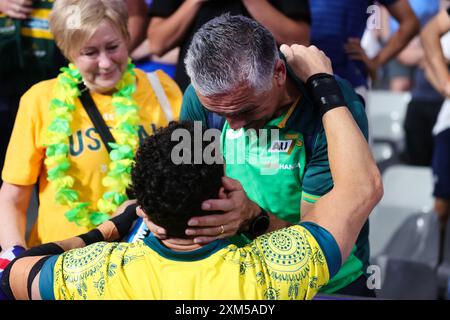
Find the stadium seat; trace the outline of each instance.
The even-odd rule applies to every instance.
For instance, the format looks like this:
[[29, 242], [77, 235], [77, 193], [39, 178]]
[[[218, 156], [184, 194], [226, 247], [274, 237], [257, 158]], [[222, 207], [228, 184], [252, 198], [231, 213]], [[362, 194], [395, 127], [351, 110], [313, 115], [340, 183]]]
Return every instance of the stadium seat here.
[[380, 254], [388, 257], [407, 261], [411, 261], [421, 263], [428, 265], [433, 269], [437, 267], [439, 260], [439, 222], [436, 214], [432, 213], [418, 213], [408, 217], [390, 239]]
[[412, 215], [406, 219], [390, 239], [380, 255], [372, 259], [372, 263], [380, 268], [380, 272], [382, 276], [382, 281], [381, 288], [377, 291], [377, 297], [391, 299], [436, 299], [438, 294], [438, 284], [435, 272], [439, 259], [439, 222], [436, 214], [430, 213], [421, 213]]
[[382, 115], [388, 115], [392, 121], [396, 121], [403, 122], [406, 114], [407, 106], [411, 98], [411, 93], [400, 93], [384, 90], [373, 90], [369, 91], [367, 99], [367, 105], [369, 109], [369, 117], [374, 117]]
[[393, 120], [390, 114], [379, 114], [377, 115], [371, 115], [369, 127], [369, 133], [371, 136], [374, 143], [379, 142], [386, 142], [392, 144], [396, 151], [402, 150], [404, 147], [404, 134], [403, 123], [397, 120]]
[[435, 272], [429, 265], [418, 262], [407, 261], [399, 259], [389, 258], [386, 262], [382, 272], [384, 280], [382, 281], [381, 288], [375, 291], [378, 298], [385, 299], [418, 299], [422, 300], [427, 299], [437, 299], [438, 295], [437, 286], [437, 282]]
[[443, 243], [442, 258], [442, 262], [439, 266], [437, 270], [438, 281], [440, 292], [450, 301], [450, 221], [449, 219], [446, 229], [447, 231], [444, 238]]
[[385, 161], [386, 161], [392, 158], [394, 154], [393, 146], [389, 143], [385, 142], [376, 142], [378, 143], [373, 143], [371, 147], [372, 153], [376, 162], [379, 163]]
[[384, 197], [376, 207], [370, 217], [370, 229], [369, 238], [372, 256], [380, 254], [394, 233], [407, 218], [412, 215], [419, 212], [429, 212], [433, 206], [432, 187], [432, 173], [430, 168], [401, 165], [394, 165], [387, 168], [383, 174]]
[[404, 134], [403, 123], [405, 118], [407, 106], [411, 98], [410, 93], [399, 93], [381, 90], [375, 90], [368, 93], [367, 104], [367, 112], [369, 124], [369, 134], [373, 143], [382, 142], [391, 144], [396, 154], [404, 149]]

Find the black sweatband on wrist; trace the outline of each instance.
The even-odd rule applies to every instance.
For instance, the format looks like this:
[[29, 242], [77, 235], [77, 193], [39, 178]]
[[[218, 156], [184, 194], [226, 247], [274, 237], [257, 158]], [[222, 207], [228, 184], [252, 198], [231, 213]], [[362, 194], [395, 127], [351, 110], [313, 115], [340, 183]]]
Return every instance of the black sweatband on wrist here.
[[136, 213], [137, 204], [135, 203], [130, 205], [125, 208], [124, 212], [110, 219], [111, 222], [113, 222], [117, 229], [121, 239], [126, 236], [129, 232], [133, 224], [133, 223], [138, 217]]
[[87, 246], [94, 243], [103, 241], [105, 240], [103, 234], [98, 229], [94, 229], [84, 234], [83, 234], [76, 236], [80, 238], [85, 242], [86, 246]]
[[316, 107], [318, 107], [321, 118], [327, 112], [337, 107], [346, 106], [346, 102], [338, 83], [333, 75], [328, 74], [324, 73], [319, 73], [310, 77], [306, 82], [306, 86], [311, 96]]

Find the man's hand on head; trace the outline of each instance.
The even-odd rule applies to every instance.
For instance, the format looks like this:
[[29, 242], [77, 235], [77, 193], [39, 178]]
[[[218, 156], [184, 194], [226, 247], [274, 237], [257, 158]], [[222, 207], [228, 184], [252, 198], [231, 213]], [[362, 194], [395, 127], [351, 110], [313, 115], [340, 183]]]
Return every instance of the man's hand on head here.
[[195, 237], [194, 239], [195, 243], [204, 244], [220, 239], [227, 238], [235, 235], [240, 231], [246, 231], [251, 220], [260, 214], [261, 210], [259, 206], [248, 198], [240, 182], [234, 179], [227, 177], [222, 177], [223, 188], [219, 195], [219, 199], [212, 199], [204, 201], [201, 208], [206, 211], [222, 211], [222, 213], [191, 218], [188, 222], [189, 227], [186, 231], [187, 235]]
[[240, 182], [224, 176], [222, 179], [223, 186], [220, 191], [218, 199], [212, 199], [204, 201], [201, 208], [206, 211], [218, 211], [223, 213], [194, 217], [188, 221], [188, 227], [186, 230], [186, 235], [194, 239], [176, 239], [168, 238], [167, 231], [150, 220], [142, 211], [138, 206], [138, 215], [144, 218], [144, 222], [155, 237], [161, 240], [169, 241], [173, 244], [185, 245], [188, 243], [206, 244], [218, 239], [228, 238], [235, 235], [240, 231], [246, 231], [251, 220], [257, 216], [261, 211], [259, 206], [248, 198]]
[[294, 44], [290, 46], [284, 44], [279, 48], [284, 55], [288, 64], [292, 68], [299, 79], [305, 82], [310, 77], [315, 74], [322, 73], [333, 74], [331, 62], [324, 52], [313, 46], [306, 47], [306, 46]]

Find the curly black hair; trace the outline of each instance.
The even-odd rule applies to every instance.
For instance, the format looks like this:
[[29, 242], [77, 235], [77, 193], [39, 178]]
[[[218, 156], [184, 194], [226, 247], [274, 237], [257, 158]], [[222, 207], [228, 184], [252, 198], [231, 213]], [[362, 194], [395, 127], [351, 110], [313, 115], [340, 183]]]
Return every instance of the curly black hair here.
[[[190, 217], [218, 213], [211, 211], [202, 211], [201, 204], [204, 200], [217, 198], [222, 184], [220, 179], [224, 174], [223, 164], [207, 164], [203, 161], [199, 164], [194, 164], [194, 124], [190, 122], [170, 122], [168, 127], [161, 128], [153, 135], [148, 137], [139, 148], [136, 154], [135, 161], [132, 171], [132, 186], [138, 204], [154, 223], [166, 229], [169, 237], [186, 238], [185, 230]], [[188, 163], [175, 164], [172, 158], [172, 151], [181, 141], [172, 141], [172, 133], [179, 128], [187, 130], [191, 138], [191, 148], [182, 152], [187, 152]], [[201, 141], [202, 151], [211, 142]]]

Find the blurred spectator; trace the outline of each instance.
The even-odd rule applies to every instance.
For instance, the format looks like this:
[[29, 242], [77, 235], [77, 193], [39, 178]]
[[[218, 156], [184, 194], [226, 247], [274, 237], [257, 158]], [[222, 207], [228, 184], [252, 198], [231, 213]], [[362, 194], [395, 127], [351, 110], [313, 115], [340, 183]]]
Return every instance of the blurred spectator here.
[[175, 78], [183, 91], [190, 82], [186, 74], [183, 61], [193, 35], [203, 24], [222, 13], [229, 12], [233, 15], [242, 14], [253, 18], [269, 29], [279, 44], [283, 43], [290, 44], [296, 43], [301, 44], [309, 44], [310, 18], [308, 0], [184, 0], [153, 0], [150, 9], [151, 20], [148, 30], [150, 53], [160, 56], [180, 45], [180, 51]]
[[311, 36], [311, 42], [322, 50], [331, 58], [335, 73], [349, 81], [358, 92], [364, 96], [368, 87], [368, 74], [374, 80], [378, 68], [386, 63], [403, 49], [419, 30], [419, 23], [406, 0], [382, 0], [378, 2], [385, 6], [391, 15], [399, 21], [400, 27], [380, 52], [373, 58], [369, 58], [361, 47], [361, 39], [366, 28], [368, 12], [374, 12], [370, 18], [375, 20], [375, 28], [380, 28], [380, 8], [375, 7], [370, 10], [369, 6], [373, 5], [375, 1], [371, 0], [360, 1], [344, 0], [332, 2], [325, 0], [315, 0], [310, 2], [312, 19]]
[[48, 26], [48, 18], [54, 1], [38, 0], [28, 0], [24, 1], [10, 0], [0, 0], [0, 129], [0, 171], [3, 167], [5, 155], [17, 112], [21, 95], [34, 84], [42, 80], [56, 76], [60, 67], [66, 64], [65, 59], [59, 51], [54, 42]]
[[[390, 89], [394, 91], [410, 91], [414, 82], [415, 72], [422, 56], [422, 51], [417, 40], [410, 42], [410, 45], [405, 48], [398, 56], [397, 58], [391, 60], [388, 64], [390, 83]], [[440, 1], [436, 0], [422, 1], [424, 0], [409, 0], [409, 4], [419, 20], [421, 27], [423, 27], [428, 21], [431, 18], [439, 11]], [[394, 18], [390, 17], [389, 22], [389, 27], [391, 34], [397, 32], [399, 25], [397, 21]], [[414, 54], [418, 55], [415, 58]]]
[[128, 28], [130, 35], [130, 40], [128, 46], [130, 52], [132, 51], [142, 43], [146, 37], [146, 30], [148, 23], [147, 10], [147, 4], [145, 0], [125, 0], [127, 5], [128, 13], [129, 15]]
[[419, 166], [430, 166], [433, 152], [433, 141], [432, 130], [442, 105], [444, 99], [440, 93], [434, 89], [425, 76], [425, 72], [423, 69], [423, 50], [419, 39], [415, 38], [410, 44], [399, 56], [399, 60], [406, 65], [416, 65], [413, 75], [411, 93], [411, 101], [408, 103], [406, 115], [404, 122], [405, 138], [405, 149], [401, 156], [401, 160], [407, 164]]
[[150, 54], [150, 47], [148, 39], [146, 39], [132, 52], [130, 56], [133, 60], [137, 68], [138, 68], [147, 72], [151, 72], [155, 70], [161, 69], [170, 76], [174, 78], [175, 74], [176, 66], [178, 60], [179, 52], [179, 47], [173, 49], [160, 57]]
[[[407, 164], [421, 166], [430, 166], [433, 150], [433, 144], [432, 129], [435, 123], [443, 101], [442, 95], [434, 89], [425, 76], [423, 50], [419, 38], [415, 37], [410, 43], [398, 56], [396, 62], [393, 59], [390, 71], [394, 71], [397, 75], [402, 74], [406, 75], [406, 69], [412, 76], [412, 78], [403, 77], [391, 78], [391, 83], [398, 91], [411, 89], [411, 100], [408, 105], [404, 124], [405, 134], [405, 150], [401, 157], [402, 161], [406, 162]], [[439, 0], [429, 0], [424, 6], [423, 1], [410, 0], [412, 7], [422, 26], [426, 24], [439, 10]], [[395, 23], [393, 26], [395, 31], [396, 26]]]
[[148, 22], [147, 15], [148, 9], [152, 2], [152, 0], [140, 0], [140, 5], [143, 1], [146, 8], [140, 11], [145, 12], [146, 22], [145, 26], [138, 30], [142, 30], [143, 34], [143, 39], [139, 37], [140, 42], [137, 46], [133, 47], [130, 56], [135, 64], [137, 68], [138, 68], [147, 72], [151, 72], [156, 70], [161, 69], [170, 76], [174, 79], [175, 71], [175, 66], [178, 60], [179, 48], [177, 47], [171, 50], [164, 55], [160, 57], [150, 54], [150, 48], [149, 41], [146, 37], [146, 31], [148, 26]]
[[[444, 55], [439, 37], [450, 31], [450, 9], [443, 9], [424, 28], [420, 34], [426, 58], [426, 73], [430, 81], [440, 93], [444, 95], [447, 99], [440, 111], [436, 124], [433, 129], [434, 141], [434, 149], [432, 162], [432, 166], [435, 182], [433, 195], [435, 196], [435, 210], [440, 219], [442, 229], [444, 230], [450, 214], [450, 99], [450, 76], [447, 65], [447, 61]], [[447, 41], [446, 45], [449, 45]]]

